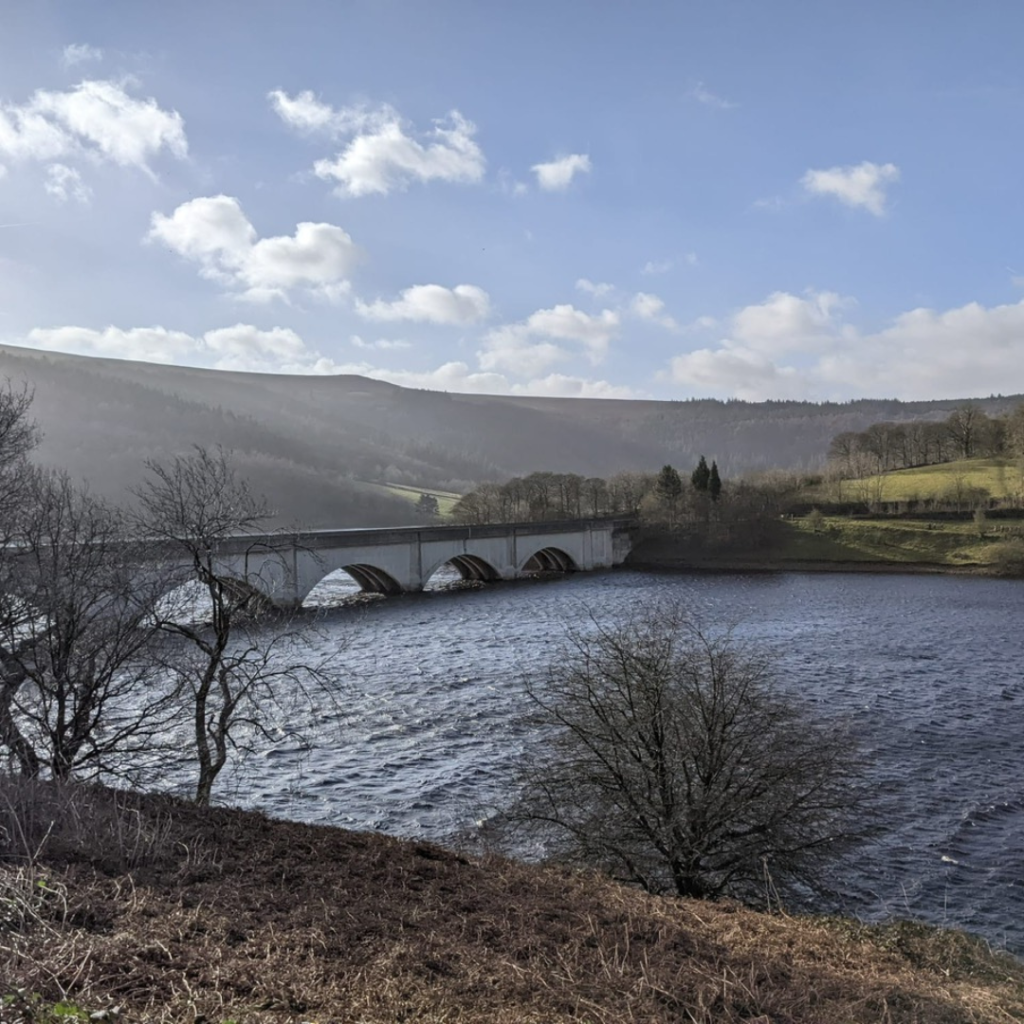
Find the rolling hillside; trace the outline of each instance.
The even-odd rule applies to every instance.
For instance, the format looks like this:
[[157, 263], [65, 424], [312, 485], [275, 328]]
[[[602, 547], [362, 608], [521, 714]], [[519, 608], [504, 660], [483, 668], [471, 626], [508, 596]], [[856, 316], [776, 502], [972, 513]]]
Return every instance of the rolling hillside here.
[[[544, 470], [606, 476], [622, 470], [654, 469], [667, 462], [687, 468], [701, 453], [717, 460], [725, 475], [772, 467], [812, 467], [820, 463], [832, 436], [844, 430], [862, 430], [875, 421], [946, 417], [957, 402], [910, 403], [867, 401], [839, 404], [697, 400], [680, 402], [595, 400], [463, 395], [412, 390], [356, 376], [309, 377], [225, 372], [77, 356], [0, 346], [0, 375], [29, 384], [35, 391], [34, 413], [45, 435], [38, 458], [88, 478], [95, 491], [120, 498], [139, 482], [145, 460], [185, 450], [191, 445], [219, 443], [236, 451], [241, 465], [287, 521], [337, 526], [407, 522], [416, 516], [410, 502], [358, 481], [460, 491], [479, 481]], [[978, 404], [991, 414], [1013, 408], [1021, 397], [982, 399]]]

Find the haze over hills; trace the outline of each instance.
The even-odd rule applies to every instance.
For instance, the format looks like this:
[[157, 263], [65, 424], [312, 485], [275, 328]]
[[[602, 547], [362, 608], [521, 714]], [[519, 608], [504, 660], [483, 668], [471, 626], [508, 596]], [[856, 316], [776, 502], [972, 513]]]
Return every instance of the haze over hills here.
[[[607, 476], [622, 470], [654, 470], [667, 462], [685, 469], [702, 454], [717, 460], [725, 476], [767, 468], [811, 468], [821, 463], [831, 438], [840, 431], [863, 430], [873, 422], [945, 418], [960, 401], [912, 402], [864, 400], [841, 404], [788, 401], [757, 403], [709, 400], [679, 402], [471, 395], [413, 390], [358, 376], [303, 376], [229, 372], [79, 356], [0, 345], [0, 375], [35, 389], [33, 412], [45, 435], [37, 457], [45, 464], [65, 467], [100, 493], [121, 500], [142, 478], [145, 461], [185, 451], [193, 444], [220, 444], [235, 451], [240, 466], [286, 521], [312, 527], [394, 524], [413, 520], [412, 506], [365, 484], [391, 482], [459, 490], [478, 482], [544, 470]], [[1013, 409], [1021, 395], [976, 400], [989, 415]]]

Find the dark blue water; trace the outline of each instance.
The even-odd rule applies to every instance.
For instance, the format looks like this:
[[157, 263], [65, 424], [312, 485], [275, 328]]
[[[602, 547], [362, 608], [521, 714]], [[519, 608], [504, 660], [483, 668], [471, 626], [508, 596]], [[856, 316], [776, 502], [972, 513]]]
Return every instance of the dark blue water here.
[[[964, 577], [841, 574], [663, 575], [616, 572], [385, 600], [361, 607], [326, 610], [305, 642], [328, 654], [341, 674], [337, 703], [325, 701], [311, 713], [277, 723], [277, 740], [236, 772], [226, 795], [255, 804], [277, 815], [447, 841], [474, 829], [507, 800], [514, 763], [531, 740], [522, 688], [524, 677], [543, 672], [557, 654], [565, 624], [583, 622], [589, 612], [611, 620], [642, 598], [678, 599], [710, 626], [733, 626], [738, 635], [766, 645], [776, 657], [780, 684], [802, 695], [825, 714], [848, 720], [863, 744], [872, 780], [889, 799], [885, 834], [836, 871], [835, 885], [842, 910], [867, 918], [914, 917], [983, 934], [993, 945], [1024, 953], [1024, 584]], [[332, 598], [331, 583], [319, 595]]]

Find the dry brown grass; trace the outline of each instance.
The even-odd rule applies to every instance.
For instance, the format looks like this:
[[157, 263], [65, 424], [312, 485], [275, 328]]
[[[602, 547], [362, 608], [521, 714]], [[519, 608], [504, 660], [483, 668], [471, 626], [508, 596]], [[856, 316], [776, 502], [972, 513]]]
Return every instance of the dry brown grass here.
[[0, 991], [38, 994], [40, 1001], [12, 1003], [0, 1020], [50, 1020], [46, 1009], [61, 999], [92, 1012], [121, 1006], [120, 1019], [133, 1021], [282, 1022], [559, 1024], [566, 1021], [783, 1024], [860, 1022], [938, 1024], [1024, 1020], [1024, 968], [965, 936], [912, 925], [869, 927], [846, 921], [763, 915], [738, 906], [653, 898], [590, 874], [535, 868], [495, 858], [468, 858], [420, 843], [285, 822], [231, 809], [200, 810], [163, 799], [139, 800], [133, 809], [159, 827], [163, 845], [134, 866], [75, 847], [28, 865], [0, 865], [0, 883], [24, 894], [41, 877], [57, 896], [39, 898], [14, 926], [0, 929]]

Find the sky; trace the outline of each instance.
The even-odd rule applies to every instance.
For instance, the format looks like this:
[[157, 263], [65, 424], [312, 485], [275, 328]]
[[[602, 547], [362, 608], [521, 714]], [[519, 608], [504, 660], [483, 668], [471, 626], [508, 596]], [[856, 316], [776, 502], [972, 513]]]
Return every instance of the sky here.
[[0, 342], [46, 350], [224, 369], [317, 374], [356, 373], [410, 387], [456, 392], [625, 398], [936, 399], [1024, 393], [1024, 7], [1015, 0], [714, 1], [520, 0], [335, 0], [327, 3], [0, 0]]

